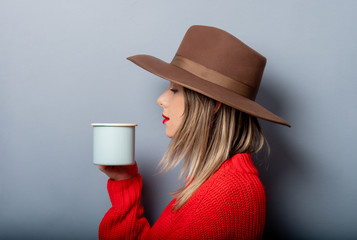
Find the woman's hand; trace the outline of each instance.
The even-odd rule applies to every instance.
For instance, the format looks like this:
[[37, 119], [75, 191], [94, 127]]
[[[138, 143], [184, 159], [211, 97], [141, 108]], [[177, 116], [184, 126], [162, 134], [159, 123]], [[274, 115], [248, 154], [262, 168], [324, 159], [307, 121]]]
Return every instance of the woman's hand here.
[[102, 165], [98, 166], [99, 170], [100, 170], [105, 173], [108, 177], [115, 181], [125, 180], [133, 177], [137, 175], [138, 174], [138, 170], [137, 165], [136, 163], [131, 165], [111, 166], [106, 166]]

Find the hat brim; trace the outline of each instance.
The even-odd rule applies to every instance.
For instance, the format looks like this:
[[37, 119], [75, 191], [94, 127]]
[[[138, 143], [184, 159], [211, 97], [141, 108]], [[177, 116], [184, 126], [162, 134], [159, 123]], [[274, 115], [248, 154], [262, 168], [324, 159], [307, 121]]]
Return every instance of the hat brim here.
[[253, 101], [220, 86], [200, 78], [182, 69], [150, 55], [137, 55], [126, 58], [140, 67], [162, 78], [202, 94], [225, 104], [229, 106], [251, 115], [268, 121], [288, 126], [289, 127], [291, 126], [285, 120], [274, 114], [254, 101]]

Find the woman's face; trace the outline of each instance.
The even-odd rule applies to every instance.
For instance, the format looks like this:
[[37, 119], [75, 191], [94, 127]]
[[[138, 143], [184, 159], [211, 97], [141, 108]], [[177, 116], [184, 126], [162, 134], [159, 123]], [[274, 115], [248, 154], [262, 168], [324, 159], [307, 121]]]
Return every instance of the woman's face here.
[[163, 115], [164, 119], [162, 123], [166, 125], [166, 135], [170, 138], [174, 137], [182, 121], [183, 121], [185, 104], [184, 95], [184, 90], [182, 86], [172, 83], [171, 83], [169, 87], [157, 100], [157, 104], [163, 108]]

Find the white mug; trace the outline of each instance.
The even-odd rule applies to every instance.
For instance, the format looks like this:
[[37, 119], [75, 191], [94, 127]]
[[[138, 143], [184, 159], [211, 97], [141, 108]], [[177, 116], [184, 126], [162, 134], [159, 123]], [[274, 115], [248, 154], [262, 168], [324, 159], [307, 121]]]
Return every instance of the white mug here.
[[97, 165], [129, 165], [135, 163], [135, 128], [138, 124], [108, 123], [92, 123], [93, 129], [93, 163]]

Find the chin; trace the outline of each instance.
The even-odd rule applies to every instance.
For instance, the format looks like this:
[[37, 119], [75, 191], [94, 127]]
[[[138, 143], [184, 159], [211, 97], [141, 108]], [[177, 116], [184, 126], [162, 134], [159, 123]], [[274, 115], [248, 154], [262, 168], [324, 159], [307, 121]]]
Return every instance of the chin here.
[[166, 134], [167, 137], [169, 138], [173, 138], [174, 136], [170, 134]]
[[174, 134], [170, 133], [172, 132], [166, 131], [166, 136], [169, 138], [173, 138], [174, 136]]

